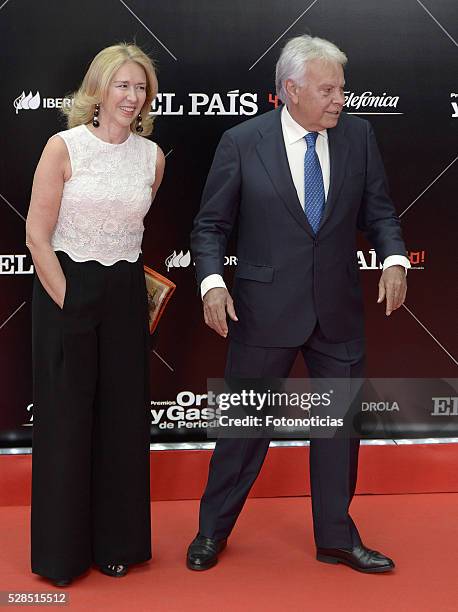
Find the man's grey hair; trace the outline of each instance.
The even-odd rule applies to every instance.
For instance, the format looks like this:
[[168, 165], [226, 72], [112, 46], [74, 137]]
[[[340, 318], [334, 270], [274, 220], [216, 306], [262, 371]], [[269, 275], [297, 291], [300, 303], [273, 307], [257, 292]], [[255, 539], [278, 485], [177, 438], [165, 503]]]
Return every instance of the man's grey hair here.
[[335, 45], [331, 42], [320, 38], [307, 35], [302, 35], [289, 40], [283, 49], [276, 65], [276, 92], [280, 100], [285, 104], [287, 100], [287, 93], [285, 87], [285, 80], [290, 79], [301, 85], [305, 84], [305, 76], [306, 62], [315, 59], [336, 62], [344, 66], [347, 62], [347, 56]]

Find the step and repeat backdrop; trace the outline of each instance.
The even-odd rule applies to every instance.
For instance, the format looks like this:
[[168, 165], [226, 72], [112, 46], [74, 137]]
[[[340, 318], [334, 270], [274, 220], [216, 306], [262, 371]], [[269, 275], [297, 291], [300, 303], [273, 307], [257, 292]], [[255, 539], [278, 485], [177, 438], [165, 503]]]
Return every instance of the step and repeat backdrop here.
[[[458, 6], [455, 0], [314, 0], [231, 0], [174, 0], [164, 3], [141, 0], [111, 0], [50, 3], [38, 0], [0, 0], [1, 92], [0, 223], [0, 445], [27, 445], [33, 425], [31, 362], [31, 294], [34, 269], [25, 244], [25, 224], [34, 170], [47, 139], [67, 126], [58, 108], [71, 102], [68, 94], [77, 88], [93, 56], [104, 47], [120, 41], [135, 41], [157, 62], [160, 93], [151, 110], [158, 116], [152, 137], [164, 150], [167, 160], [164, 182], [147, 218], [143, 249], [146, 263], [175, 282], [177, 290], [156, 335], [151, 354], [152, 398], [152, 441], [194, 441], [205, 439], [201, 410], [207, 406], [207, 379], [222, 377], [227, 343], [204, 325], [200, 299], [196, 291], [189, 236], [208, 169], [221, 134], [231, 126], [277, 107], [273, 75], [280, 50], [289, 38], [306, 33], [329, 39], [345, 51], [349, 59], [346, 71], [346, 111], [368, 119], [374, 127], [385, 164], [393, 199], [401, 219], [412, 268], [408, 275], [409, 290], [405, 306], [388, 318], [376, 300], [380, 266], [370, 245], [361, 237], [357, 252], [365, 296], [369, 377], [448, 378], [456, 377], [456, 251], [458, 87]], [[228, 284], [237, 264], [235, 239], [229, 245], [225, 262]], [[437, 411], [438, 417], [458, 411], [452, 396]], [[306, 376], [305, 366], [297, 360], [292, 376]], [[434, 412], [434, 403], [429, 396], [424, 409]]]

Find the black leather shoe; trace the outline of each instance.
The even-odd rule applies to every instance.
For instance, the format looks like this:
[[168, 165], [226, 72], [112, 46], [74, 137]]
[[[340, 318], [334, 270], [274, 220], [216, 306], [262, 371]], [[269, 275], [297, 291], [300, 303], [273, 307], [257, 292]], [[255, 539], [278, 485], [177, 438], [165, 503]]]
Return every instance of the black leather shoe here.
[[108, 565], [103, 565], [99, 566], [99, 570], [104, 574], [109, 576], [118, 578], [126, 575], [128, 571], [128, 566], [120, 564], [110, 564]]
[[198, 534], [189, 547], [187, 553], [187, 567], [192, 570], [200, 571], [209, 569], [217, 563], [219, 553], [226, 547], [227, 539], [217, 540], [203, 536]]
[[362, 544], [354, 547], [351, 551], [337, 548], [317, 548], [317, 560], [324, 562], [333, 564], [342, 563], [358, 571], [366, 573], [378, 573], [387, 572], [393, 570], [395, 566], [394, 562], [389, 558], [377, 551], [369, 549]]

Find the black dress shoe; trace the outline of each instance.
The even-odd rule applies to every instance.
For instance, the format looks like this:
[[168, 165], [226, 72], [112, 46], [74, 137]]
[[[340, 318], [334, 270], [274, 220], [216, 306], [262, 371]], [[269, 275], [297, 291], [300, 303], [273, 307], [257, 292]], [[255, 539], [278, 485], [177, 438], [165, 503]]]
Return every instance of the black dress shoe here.
[[69, 586], [71, 584], [72, 580], [71, 578], [65, 579], [52, 580], [54, 586], [58, 588], [61, 588]]
[[227, 539], [217, 540], [203, 536], [198, 534], [188, 548], [187, 557], [187, 567], [192, 570], [198, 570], [196, 571], [206, 570], [214, 566], [217, 562], [219, 553], [226, 547]]
[[109, 564], [107, 565], [102, 565], [98, 566], [100, 571], [104, 574], [109, 576], [118, 578], [126, 575], [128, 571], [128, 566], [121, 564]]
[[394, 562], [389, 558], [377, 551], [369, 549], [362, 544], [355, 547], [351, 550], [336, 548], [317, 548], [317, 560], [324, 562], [333, 564], [342, 563], [358, 571], [366, 573], [379, 573], [391, 571], [395, 566]]

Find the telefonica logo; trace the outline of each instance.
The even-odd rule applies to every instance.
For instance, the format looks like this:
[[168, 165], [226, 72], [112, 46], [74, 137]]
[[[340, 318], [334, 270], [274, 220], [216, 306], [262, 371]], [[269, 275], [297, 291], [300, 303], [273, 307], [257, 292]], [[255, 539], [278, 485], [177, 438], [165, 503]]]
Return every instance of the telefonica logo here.
[[39, 91], [38, 91], [33, 95], [31, 91], [26, 95], [24, 90], [13, 102], [13, 105], [17, 115], [20, 110], [35, 110], [39, 108], [53, 109], [71, 106], [73, 100], [70, 98], [42, 98]]
[[345, 101], [344, 106], [349, 111], [361, 112], [365, 110], [381, 113], [385, 108], [388, 113], [393, 113], [389, 109], [397, 110], [397, 106], [399, 101], [399, 96], [388, 95], [386, 91], [381, 94], [377, 94], [370, 91], [365, 91], [361, 93], [357, 93], [350, 91], [345, 91]]
[[13, 102], [13, 105], [16, 111], [16, 114], [18, 114], [19, 110], [34, 110], [40, 107], [41, 100], [39, 91], [38, 90], [34, 96], [30, 90], [27, 96], [23, 90], [21, 95], [16, 98]]
[[[365, 91], [361, 93], [357, 93], [350, 91], [344, 91], [345, 98], [344, 107], [349, 114], [381, 114], [385, 115], [396, 114], [404, 114], [396, 110], [399, 100], [399, 96], [388, 95], [386, 91], [381, 94], [377, 94], [371, 91]], [[268, 102], [276, 108], [279, 106], [280, 102], [277, 95], [268, 92]]]

